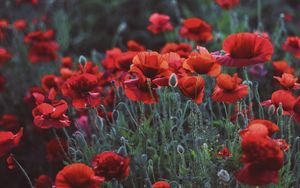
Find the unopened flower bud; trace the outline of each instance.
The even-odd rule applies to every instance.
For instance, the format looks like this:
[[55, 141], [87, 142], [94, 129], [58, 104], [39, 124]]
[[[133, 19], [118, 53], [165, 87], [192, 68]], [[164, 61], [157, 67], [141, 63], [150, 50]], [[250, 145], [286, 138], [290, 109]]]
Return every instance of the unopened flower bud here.
[[148, 158], [146, 154], [142, 154], [140, 160], [140, 161], [142, 165], [146, 165], [146, 164], [148, 160]]
[[247, 85], [248, 86], [252, 86], [254, 84], [249, 80], [245, 80], [241, 83]]
[[119, 148], [117, 153], [122, 156], [126, 157], [127, 155], [127, 151], [125, 147], [123, 146], [122, 146]]
[[81, 55], [80, 56], [78, 60], [79, 64], [84, 65], [86, 64], [87, 60], [85, 56]]
[[217, 173], [217, 175], [221, 181], [226, 182], [226, 183], [230, 181], [230, 176], [228, 172], [226, 170], [222, 169]]
[[275, 112], [275, 106], [273, 104], [268, 107], [268, 112], [269, 116], [272, 116]]
[[178, 85], [178, 81], [177, 77], [175, 73], [172, 73], [169, 79], [169, 84], [168, 82], [169, 86], [174, 87], [176, 87]]
[[279, 107], [277, 109], [277, 114], [278, 116], [282, 116], [283, 114], [283, 110], [282, 103], [279, 103]]
[[183, 146], [182, 145], [178, 145], [177, 148], [177, 152], [180, 154], [184, 154], [185, 150]]

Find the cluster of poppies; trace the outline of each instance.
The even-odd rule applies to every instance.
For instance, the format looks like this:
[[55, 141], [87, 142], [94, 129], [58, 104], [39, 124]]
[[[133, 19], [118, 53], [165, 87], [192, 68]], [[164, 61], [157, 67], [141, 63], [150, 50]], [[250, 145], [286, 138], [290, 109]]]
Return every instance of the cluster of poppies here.
[[240, 135], [242, 139], [241, 145], [242, 149], [242, 155], [241, 159], [244, 164], [243, 168], [236, 172], [236, 178], [241, 182], [250, 185], [256, 186], [260, 186], [265, 185], [271, 183], [278, 183], [279, 170], [283, 167], [284, 159], [284, 153], [289, 147], [284, 140], [280, 139], [272, 139], [271, 137], [275, 132], [279, 131], [279, 127], [273, 123], [267, 120], [253, 120], [248, 124], [247, 128], [240, 131]]
[[293, 117], [296, 122], [300, 124], [300, 96], [295, 95], [295, 91], [300, 89], [300, 84], [296, 82], [298, 81], [298, 79], [295, 75], [295, 70], [291, 67], [290, 67], [286, 61], [274, 61], [273, 64], [275, 76], [273, 77], [275, 82], [282, 88], [278, 90], [277, 90], [272, 93], [271, 99], [261, 102], [262, 106], [266, 106], [267, 107], [273, 111], [272, 113], [276, 113], [281, 115], [285, 115]]

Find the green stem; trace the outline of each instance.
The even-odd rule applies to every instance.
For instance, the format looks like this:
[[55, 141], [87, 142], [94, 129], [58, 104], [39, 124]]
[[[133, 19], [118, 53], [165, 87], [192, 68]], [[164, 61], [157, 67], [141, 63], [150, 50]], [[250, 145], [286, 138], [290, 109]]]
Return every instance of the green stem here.
[[64, 149], [64, 147], [63, 147], [59, 137], [58, 136], [56, 131], [54, 127], [52, 130], [53, 130], [53, 133], [58, 142], [61, 149], [63, 153], [68, 161], [69, 162], [71, 163], [72, 161], [67, 154]]
[[33, 188], [33, 185], [28, 175], [25, 170], [21, 165], [14, 157], [13, 155], [12, 158], [14, 162], [15, 162], [22, 172], [26, 178], [31, 188]]
[[[248, 104], [250, 113], [250, 117], [253, 117], [254, 116], [252, 107], [251, 94], [252, 91], [249, 82], [250, 84], [248, 75], [247, 70], [247, 68], [245, 67], [243, 67], [243, 71], [244, 73], [245, 79], [247, 82], [249, 92], [248, 95]], [[247, 119], [247, 123], [249, 122], [248, 120], [247, 113], [247, 109], [246, 107], [245, 112]]]
[[261, 12], [262, 7], [261, 4], [261, 0], [257, 0], [257, 21], [258, 19], [257, 26], [257, 30], [259, 31], [263, 31], [263, 26]]

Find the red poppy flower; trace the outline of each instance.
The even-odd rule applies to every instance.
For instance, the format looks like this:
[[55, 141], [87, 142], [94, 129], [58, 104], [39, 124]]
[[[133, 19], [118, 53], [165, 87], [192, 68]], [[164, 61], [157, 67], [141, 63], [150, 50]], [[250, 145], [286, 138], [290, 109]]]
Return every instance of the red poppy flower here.
[[24, 42], [27, 43], [45, 42], [49, 42], [53, 41], [54, 35], [55, 33], [53, 29], [50, 29], [46, 31], [41, 31], [41, 30], [28, 33], [24, 38]]
[[286, 73], [293, 74], [293, 76], [295, 72], [294, 68], [293, 68], [290, 66], [289, 66], [288, 62], [281, 60], [283, 61], [274, 61], [272, 64], [272, 65], [274, 69], [274, 75], [279, 76], [280, 76], [284, 73]]
[[66, 166], [57, 174], [55, 183], [56, 187], [57, 188], [79, 188], [77, 187], [84, 188], [100, 188], [100, 184], [104, 182], [104, 179], [100, 177], [95, 176], [94, 171], [88, 166], [82, 163], [74, 163], [67, 166]]
[[178, 82], [178, 86], [183, 95], [192, 99], [198, 104], [202, 103], [203, 98], [204, 94], [204, 79], [200, 76], [187, 76], [180, 78]]
[[40, 175], [35, 181], [35, 188], [52, 188], [52, 187], [54, 184], [52, 180], [49, 176], [45, 175]]
[[[66, 140], [61, 138], [59, 138], [59, 142], [56, 138], [52, 138], [46, 145], [46, 157], [48, 162], [63, 162], [61, 161], [66, 160], [66, 157], [64, 153], [65, 151], [65, 154], [68, 149], [68, 144]], [[63, 151], [62, 152], [62, 147], [65, 150]]]
[[18, 133], [14, 135], [12, 132], [0, 132], [0, 157], [4, 156], [5, 154], [17, 146], [18, 146], [19, 143], [21, 138], [23, 135], [23, 128], [21, 128], [18, 132]]
[[16, 20], [13, 24], [13, 27], [18, 30], [25, 30], [27, 26], [27, 21], [23, 19], [18, 19], [20, 20]]
[[163, 46], [160, 52], [161, 54], [170, 53], [168, 52], [173, 52], [177, 53], [180, 57], [185, 58], [187, 58], [190, 54], [192, 51], [192, 46], [190, 44], [186, 43], [168, 43], [164, 46]]
[[241, 99], [247, 95], [248, 95], [248, 86], [244, 84], [239, 84], [243, 81], [238, 77], [237, 73], [235, 73], [232, 78], [230, 75], [226, 74], [222, 74], [217, 77], [217, 84], [212, 95], [212, 99], [217, 102], [232, 103], [236, 102], [237, 100]]
[[115, 65], [115, 61], [118, 56], [122, 54], [122, 51], [118, 48], [112, 48], [114, 49], [108, 50], [106, 52], [106, 57], [101, 63], [104, 68], [105, 69], [107, 70], [116, 68]]
[[18, 118], [14, 115], [10, 114], [4, 114], [0, 119], [0, 128], [2, 128], [8, 131], [14, 131], [18, 129], [19, 129], [20, 125]]
[[127, 43], [127, 47], [128, 51], [134, 51], [138, 52], [145, 51], [146, 49], [144, 46], [133, 40], [129, 40]]
[[105, 181], [109, 181], [115, 178], [115, 179], [120, 180], [128, 176], [129, 176], [130, 166], [129, 168], [130, 159], [126, 157], [124, 157], [116, 153], [112, 152], [102, 152], [104, 153], [97, 154], [92, 161], [92, 166], [94, 171], [97, 176], [104, 177]]
[[216, 154], [214, 155], [216, 156], [224, 158], [231, 157], [232, 157], [232, 154], [227, 147], [224, 147], [223, 149]]
[[62, 66], [63, 67], [67, 68], [72, 69], [73, 65], [72, 62], [73, 64], [73, 58], [69, 56], [68, 56], [61, 58], [61, 62]]
[[296, 58], [300, 59], [300, 38], [295, 36], [294, 37], [290, 36], [289, 36], [284, 43], [282, 47], [283, 49], [284, 50], [293, 54]]
[[29, 55], [29, 59], [32, 63], [43, 62], [48, 62], [56, 60], [58, 56], [57, 54], [58, 44], [55, 42], [39, 42], [34, 44], [30, 47], [28, 57]]
[[7, 167], [10, 171], [11, 170], [15, 169], [16, 165], [15, 167], [15, 163], [13, 158], [13, 154], [10, 154], [8, 158], [6, 159]]
[[65, 114], [68, 108], [67, 102], [63, 100], [59, 100], [61, 101], [52, 101], [52, 104], [45, 103], [37, 104], [39, 105], [32, 110], [32, 114], [34, 118], [34, 123], [37, 127], [45, 129], [54, 128], [61, 128], [66, 127], [70, 125], [69, 117]]
[[255, 129], [253, 129], [247, 134], [242, 137], [242, 149], [243, 153], [241, 159], [243, 163], [245, 163], [244, 167], [238, 171], [235, 175], [238, 181], [242, 183], [254, 186], [259, 186], [266, 185], [270, 183], [278, 183], [278, 172], [283, 165], [283, 160], [284, 156], [283, 152], [279, 146], [276, 141], [272, 140], [267, 134], [262, 134], [260, 130], [268, 130], [263, 124], [255, 124]]
[[218, 76], [221, 72], [221, 65], [220, 65], [216, 63], [216, 59], [204, 48], [201, 47], [199, 51], [199, 53], [192, 53], [189, 58], [186, 59], [183, 64], [183, 68], [193, 73], [204, 74], [206, 74], [210, 76]]
[[298, 78], [294, 77], [294, 75], [286, 73], [283, 73], [281, 77], [275, 76], [274, 75], [274, 79], [276, 79], [283, 88], [288, 90], [293, 89], [300, 89], [300, 84], [298, 83], [297, 82]]
[[264, 106], [269, 106], [273, 104], [277, 110], [281, 102], [283, 110], [283, 115], [291, 115], [289, 114], [293, 111], [293, 107], [296, 101], [296, 99], [294, 95], [290, 91], [282, 90], [278, 90], [274, 92], [273, 92], [270, 100], [268, 100], [261, 102], [261, 105]]
[[226, 53], [226, 55], [217, 57], [218, 62], [222, 65], [229, 66], [234, 66], [238, 67], [252, 65], [265, 62], [271, 60], [273, 52], [273, 46], [269, 39], [257, 34], [253, 33], [237, 33], [229, 36], [223, 41], [223, 49]]
[[138, 75], [138, 77], [144, 82], [148, 80], [146, 79], [150, 79], [153, 81], [158, 78], [164, 78], [167, 80], [171, 73], [168, 68], [168, 62], [163, 58], [165, 57], [161, 55], [156, 52], [139, 52], [133, 59], [133, 63], [130, 68], [130, 73], [134, 73]]
[[233, 8], [238, 4], [240, 3], [240, 0], [215, 0], [216, 3], [222, 8], [226, 10], [232, 9]]
[[206, 22], [198, 18], [192, 17], [194, 18], [189, 18], [183, 21], [183, 26], [180, 28], [179, 33], [181, 36], [190, 40], [196, 41], [200, 43], [205, 43], [213, 39], [212, 33], [212, 29], [210, 25]]
[[156, 34], [163, 32], [167, 30], [173, 30], [173, 27], [171, 23], [170, 22], [170, 17], [166, 15], [155, 13], [154, 13], [150, 16], [149, 20], [151, 24], [146, 28], [153, 33]]
[[7, 50], [5, 48], [1, 48], [0, 46], [0, 64], [1, 66], [5, 63], [9, 61], [10, 61], [11, 57], [12, 59], [12, 54]]
[[84, 73], [82, 74], [78, 74], [74, 75], [67, 80], [61, 88], [61, 90], [64, 96], [69, 97], [72, 99], [72, 103], [73, 107], [78, 108], [84, 108], [88, 106], [95, 107], [99, 105], [100, 104], [99, 91], [99, 86], [97, 76], [88, 73]]
[[171, 188], [170, 184], [168, 182], [164, 181], [159, 181], [155, 182], [152, 186], [152, 188]]
[[129, 72], [134, 74], [138, 77], [124, 81], [124, 88], [126, 96], [130, 99], [134, 101], [142, 101], [147, 104], [154, 103], [158, 101], [158, 97], [154, 89], [160, 86], [168, 86], [168, 80], [171, 72], [168, 68], [168, 63], [164, 56], [161, 55], [156, 52], [139, 52], [133, 59], [133, 63], [130, 68]]

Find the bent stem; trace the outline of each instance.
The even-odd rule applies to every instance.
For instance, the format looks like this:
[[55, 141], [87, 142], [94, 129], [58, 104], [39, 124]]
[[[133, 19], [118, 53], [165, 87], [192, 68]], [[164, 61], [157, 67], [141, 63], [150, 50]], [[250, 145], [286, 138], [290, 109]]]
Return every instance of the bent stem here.
[[15, 162], [22, 172], [26, 178], [31, 188], [33, 188], [33, 185], [28, 175], [25, 170], [17, 160], [17, 158], [16, 160], [14, 156], [12, 156], [13, 161]]

